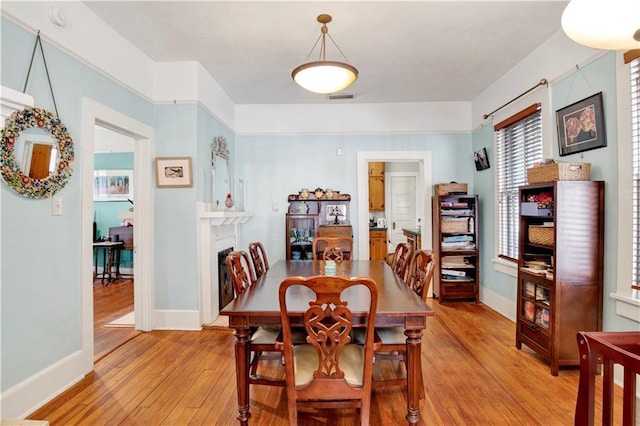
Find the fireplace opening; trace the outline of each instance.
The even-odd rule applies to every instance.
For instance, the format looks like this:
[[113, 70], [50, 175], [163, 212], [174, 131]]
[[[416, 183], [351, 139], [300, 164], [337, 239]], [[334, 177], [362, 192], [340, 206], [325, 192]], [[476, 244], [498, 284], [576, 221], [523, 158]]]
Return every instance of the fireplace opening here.
[[233, 251], [232, 247], [218, 252], [218, 269], [219, 273], [218, 279], [219, 301], [219, 309], [223, 308], [234, 299], [234, 293], [233, 286], [226, 262], [226, 257]]

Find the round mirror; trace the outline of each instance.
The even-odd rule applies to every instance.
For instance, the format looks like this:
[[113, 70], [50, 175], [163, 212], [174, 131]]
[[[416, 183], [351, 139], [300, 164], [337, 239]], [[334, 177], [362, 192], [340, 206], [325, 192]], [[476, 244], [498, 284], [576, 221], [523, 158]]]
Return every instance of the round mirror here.
[[39, 108], [26, 108], [21, 111], [16, 111], [7, 118], [2, 134], [0, 150], [1, 158], [1, 173], [6, 185], [19, 194], [28, 198], [40, 199], [50, 197], [64, 187], [71, 175], [74, 157], [73, 142], [65, 127], [60, 120], [49, 112]]

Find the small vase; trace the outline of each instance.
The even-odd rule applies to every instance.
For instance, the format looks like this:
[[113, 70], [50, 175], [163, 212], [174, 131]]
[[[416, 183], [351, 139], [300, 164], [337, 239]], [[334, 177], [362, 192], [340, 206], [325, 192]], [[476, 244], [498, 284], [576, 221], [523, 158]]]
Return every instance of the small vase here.
[[225, 200], [225, 206], [230, 209], [231, 208], [234, 206], [234, 202], [233, 201], [230, 193], [228, 193]]

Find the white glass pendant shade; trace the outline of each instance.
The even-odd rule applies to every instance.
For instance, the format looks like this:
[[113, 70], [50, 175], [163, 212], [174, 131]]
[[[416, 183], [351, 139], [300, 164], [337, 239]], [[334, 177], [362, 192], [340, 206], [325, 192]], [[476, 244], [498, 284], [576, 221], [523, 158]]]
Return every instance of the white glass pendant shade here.
[[564, 32], [573, 40], [580, 44], [597, 49], [618, 50], [636, 49], [640, 48], [640, 0], [571, 0], [562, 14], [561, 22]]
[[358, 73], [356, 68], [346, 63], [331, 61], [317, 61], [303, 64], [293, 70], [292, 77], [297, 84], [312, 92], [322, 94], [331, 94], [342, 90], [349, 86], [356, 80]]

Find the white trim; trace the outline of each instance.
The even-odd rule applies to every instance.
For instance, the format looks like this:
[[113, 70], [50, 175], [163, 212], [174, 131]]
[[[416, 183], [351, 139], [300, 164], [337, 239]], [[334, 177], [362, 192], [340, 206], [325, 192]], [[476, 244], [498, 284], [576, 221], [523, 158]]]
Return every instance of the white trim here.
[[481, 302], [513, 322], [514, 324], [516, 321], [516, 305], [513, 300], [491, 290], [484, 286], [480, 286], [480, 298]]
[[163, 330], [193, 330], [197, 331], [202, 329], [202, 323], [200, 319], [200, 312], [197, 310], [190, 311], [172, 310], [155, 310], [153, 314], [154, 329]]
[[629, 66], [625, 64], [621, 52], [616, 53], [617, 115], [617, 136], [612, 134], [612, 139], [618, 141], [618, 216], [617, 224], [618, 228], [617, 249], [617, 290], [609, 296], [616, 300], [616, 314], [640, 322], [640, 301], [633, 299], [631, 286], [632, 274], [632, 234], [628, 231], [632, 226], [632, 176], [633, 172], [632, 165], [630, 89], [630, 73]]
[[142, 206], [134, 210], [134, 282], [134, 307], [135, 329], [146, 331], [152, 330], [153, 288], [153, 260], [154, 254], [153, 243], [153, 169], [153, 147], [154, 129], [149, 126], [88, 98], [83, 98], [81, 139], [83, 143], [82, 158], [82, 183], [81, 252], [82, 352], [82, 372], [87, 373], [93, 369], [94, 350], [93, 333], [93, 281], [92, 258], [93, 180], [95, 133], [95, 125], [98, 124], [129, 136], [136, 140], [134, 155], [134, 192], [136, 196], [136, 206]]
[[44, 406], [48, 402], [78, 382], [85, 376], [80, 372], [78, 367], [83, 363], [82, 359], [85, 355], [78, 351], [34, 374], [25, 380], [0, 394], [0, 403], [3, 419], [23, 419], [40, 407]]
[[[423, 218], [423, 223], [430, 224], [432, 215], [430, 206], [430, 202], [433, 191], [432, 181], [432, 151], [375, 151], [367, 152], [363, 151], [357, 153], [357, 185], [358, 237], [359, 235], [355, 259], [369, 259], [369, 241], [367, 237], [369, 232], [368, 221], [369, 214], [368, 191], [368, 162], [372, 161], [395, 162], [419, 162], [419, 173], [420, 177], [417, 181], [418, 190], [423, 196], [423, 202], [418, 206], [417, 217]], [[424, 241], [431, 241], [432, 237], [431, 226], [423, 226], [422, 245], [425, 245]]]
[[500, 257], [496, 257], [491, 260], [494, 264], [495, 271], [503, 273], [509, 275], [513, 277], [517, 277], [517, 263]]

